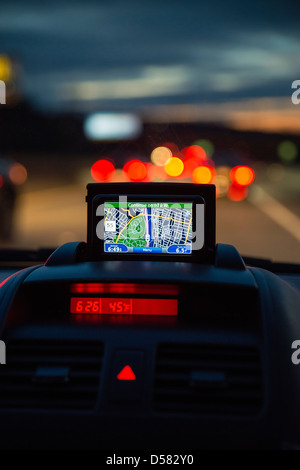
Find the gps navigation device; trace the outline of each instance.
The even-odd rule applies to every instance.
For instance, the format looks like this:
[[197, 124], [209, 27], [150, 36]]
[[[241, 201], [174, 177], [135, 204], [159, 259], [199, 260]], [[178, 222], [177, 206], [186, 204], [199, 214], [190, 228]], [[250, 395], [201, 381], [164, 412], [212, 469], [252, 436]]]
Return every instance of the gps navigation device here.
[[208, 261], [213, 259], [215, 243], [215, 185], [196, 185], [181, 183], [96, 183], [87, 185], [88, 193], [87, 197], [88, 209], [88, 247], [90, 259], [168, 259]]

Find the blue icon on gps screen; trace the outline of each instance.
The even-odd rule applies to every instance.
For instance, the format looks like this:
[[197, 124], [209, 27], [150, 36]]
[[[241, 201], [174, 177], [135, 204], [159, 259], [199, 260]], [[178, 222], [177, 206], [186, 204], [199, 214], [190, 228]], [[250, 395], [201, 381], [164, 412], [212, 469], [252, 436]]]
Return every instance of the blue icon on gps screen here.
[[134, 253], [161, 253], [162, 251], [162, 249], [161, 248], [147, 247], [134, 247], [133, 250]]
[[168, 253], [181, 254], [191, 254], [192, 250], [190, 245], [173, 245], [169, 247], [167, 251]]
[[105, 252], [113, 253], [117, 253], [128, 252], [128, 247], [124, 244], [105, 244], [104, 247]]

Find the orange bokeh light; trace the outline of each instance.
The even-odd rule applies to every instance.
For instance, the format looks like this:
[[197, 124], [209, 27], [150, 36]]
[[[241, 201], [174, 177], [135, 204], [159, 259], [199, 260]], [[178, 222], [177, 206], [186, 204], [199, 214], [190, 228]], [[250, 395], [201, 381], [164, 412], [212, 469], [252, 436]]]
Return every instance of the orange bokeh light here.
[[165, 164], [164, 169], [168, 176], [173, 177], [178, 177], [182, 173], [184, 169], [184, 165], [181, 159], [177, 157], [173, 157]]
[[248, 186], [254, 181], [255, 175], [254, 171], [249, 167], [247, 166], [235, 166], [230, 172], [230, 178], [233, 184], [237, 186], [243, 187], [247, 187]]
[[194, 170], [192, 174], [192, 178], [194, 183], [199, 184], [208, 184], [212, 183], [216, 175], [214, 168], [207, 166], [199, 166], [194, 169]]
[[92, 165], [91, 171], [91, 175], [95, 181], [99, 182], [103, 181], [107, 181], [112, 178], [115, 172], [115, 168], [113, 163], [111, 161], [104, 159], [100, 160], [99, 160]]

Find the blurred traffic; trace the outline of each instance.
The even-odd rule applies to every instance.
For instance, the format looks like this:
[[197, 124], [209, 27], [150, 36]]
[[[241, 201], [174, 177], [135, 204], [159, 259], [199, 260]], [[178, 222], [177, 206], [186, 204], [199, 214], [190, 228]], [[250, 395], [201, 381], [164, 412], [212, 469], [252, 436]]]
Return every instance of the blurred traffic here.
[[[217, 195], [217, 241], [234, 244], [244, 255], [258, 256], [284, 261], [300, 261], [300, 220], [299, 197], [300, 193], [299, 136], [294, 134], [277, 134], [245, 132], [221, 125], [190, 121], [179, 113], [171, 122], [156, 121], [141, 112], [60, 113], [51, 115], [34, 108], [24, 97], [17, 86], [17, 80], [12, 79], [5, 107], [0, 107], [0, 146], [5, 155], [0, 157], [0, 242], [2, 247], [20, 247], [25, 248], [54, 247], [69, 241], [86, 239], [86, 226], [85, 187], [88, 182], [184, 182], [196, 184], [215, 184]], [[14, 77], [20, 68], [6, 56], [0, 56], [0, 78]]]
[[[137, 158], [129, 159], [125, 162], [122, 168], [116, 167], [113, 160], [109, 159], [100, 159], [93, 164], [91, 170], [91, 175], [94, 181], [99, 182], [119, 181], [136, 182], [151, 182], [178, 181], [197, 184], [215, 184], [217, 197], [227, 197], [233, 201], [241, 201], [247, 197], [249, 188], [255, 179], [255, 171], [249, 166], [244, 164], [236, 165], [232, 167], [227, 165], [225, 160], [222, 165], [216, 165], [212, 158], [212, 154], [213, 144], [209, 141], [204, 141], [203, 146], [196, 144], [190, 146], [179, 150], [175, 143], [166, 143], [156, 148], [151, 152], [150, 161], [147, 160], [143, 161]], [[209, 154], [205, 149], [205, 146], [212, 150]]]
[[[261, 15], [261, 4], [258, 0], [245, 7], [247, 14], [235, 6], [235, 0], [226, 3], [216, 0], [216, 4], [193, 2], [192, 9], [179, 0], [169, 4], [161, 2], [77, 2], [68, 6], [56, 0], [36, 3], [10, 0], [0, 18], [2, 37], [0, 55], [0, 79], [2, 96], [0, 102], [0, 246], [30, 248], [53, 247], [68, 241], [86, 239], [85, 187], [88, 182], [184, 182], [196, 184], [215, 184], [217, 193], [217, 241], [235, 245], [242, 254], [288, 261], [300, 261], [300, 132], [299, 107], [291, 101], [293, 83], [298, 77], [293, 53], [299, 49], [298, 24], [293, 20], [298, 16], [286, 10], [279, 22], [274, 8]], [[264, 22], [259, 34], [247, 26], [252, 22], [258, 26], [262, 18]], [[267, 25], [270, 35], [264, 34]]]

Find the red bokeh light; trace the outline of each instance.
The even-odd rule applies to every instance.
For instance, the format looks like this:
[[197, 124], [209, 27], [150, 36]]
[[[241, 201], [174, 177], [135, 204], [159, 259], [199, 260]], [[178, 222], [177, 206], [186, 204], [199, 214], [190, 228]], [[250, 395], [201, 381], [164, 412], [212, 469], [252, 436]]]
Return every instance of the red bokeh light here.
[[135, 182], [141, 182], [146, 180], [147, 176], [147, 168], [146, 164], [139, 160], [131, 160], [124, 165], [123, 170], [127, 175], [130, 181]]
[[181, 157], [184, 163], [184, 171], [181, 176], [183, 178], [191, 178], [194, 170], [198, 167], [207, 164], [207, 158], [206, 153], [204, 149], [198, 145], [193, 145], [182, 149], [181, 153]]
[[115, 168], [113, 163], [110, 161], [105, 159], [101, 159], [94, 163], [91, 169], [91, 174], [94, 180], [98, 182], [110, 180], [113, 176], [115, 172]]
[[191, 159], [195, 161], [197, 161], [198, 165], [202, 163], [202, 164], [206, 162], [207, 158], [206, 152], [205, 151], [201, 146], [197, 145], [192, 145], [182, 150], [183, 155], [186, 160]]

